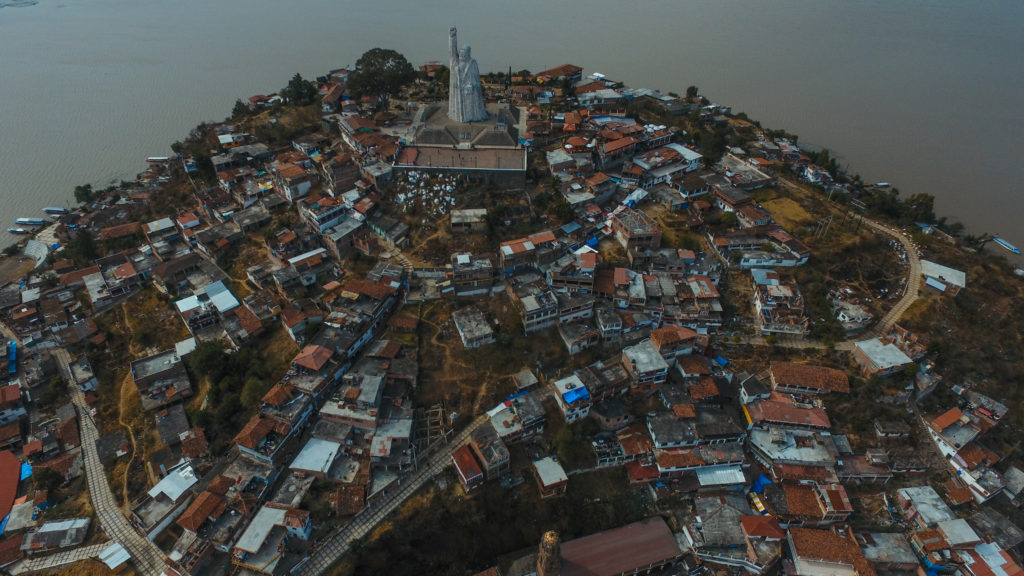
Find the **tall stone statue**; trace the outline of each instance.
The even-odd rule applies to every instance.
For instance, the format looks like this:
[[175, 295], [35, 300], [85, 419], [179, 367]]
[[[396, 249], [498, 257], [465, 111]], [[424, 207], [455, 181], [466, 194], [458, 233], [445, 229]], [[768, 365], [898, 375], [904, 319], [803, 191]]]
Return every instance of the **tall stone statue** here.
[[488, 117], [483, 97], [478, 64], [471, 56], [469, 45], [458, 49], [456, 27], [452, 26], [450, 30], [450, 65], [449, 118], [461, 122], [469, 122], [483, 120]]

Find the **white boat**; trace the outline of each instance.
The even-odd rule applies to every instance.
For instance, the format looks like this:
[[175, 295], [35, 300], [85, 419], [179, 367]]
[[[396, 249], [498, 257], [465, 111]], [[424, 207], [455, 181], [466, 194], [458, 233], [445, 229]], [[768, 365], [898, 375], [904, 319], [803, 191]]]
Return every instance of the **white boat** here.
[[55, 215], [59, 215], [68, 214], [69, 210], [65, 208], [51, 206], [43, 208], [43, 211], [48, 214]]
[[12, 234], [30, 234], [31, 230], [23, 228], [17, 227], [19, 228], [8, 228], [8, 232]]
[[26, 226], [41, 226], [46, 224], [48, 220], [41, 218], [17, 218], [14, 220], [15, 224]]

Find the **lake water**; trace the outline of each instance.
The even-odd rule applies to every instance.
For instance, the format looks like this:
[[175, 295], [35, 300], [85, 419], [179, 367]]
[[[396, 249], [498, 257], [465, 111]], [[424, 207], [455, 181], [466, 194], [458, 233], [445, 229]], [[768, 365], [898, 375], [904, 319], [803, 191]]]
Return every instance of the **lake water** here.
[[14, 7], [0, 0], [0, 195], [6, 219], [38, 215], [42, 206], [68, 203], [76, 183], [106, 185], [144, 170], [147, 155], [162, 155], [200, 121], [224, 119], [235, 99], [277, 90], [297, 71], [310, 78], [355, 61], [363, 51], [379, 45], [401, 51], [415, 64], [446, 58], [448, 25], [458, 25], [460, 42], [470, 44], [482, 70], [541, 69], [568, 61], [635, 86], [681, 92], [694, 83], [715, 102], [730, 105], [769, 126], [799, 133], [802, 143], [836, 150], [843, 164], [869, 181], [890, 180], [906, 194], [925, 191], [937, 197], [937, 213], [963, 221], [971, 231], [997, 233], [1024, 247], [1024, 200], [1017, 190], [1024, 172], [1019, 158], [1024, 122], [1020, 96], [1024, 91], [1024, 3], [1017, 0], [852, 1], [654, 0], [638, 3], [604, 0], [582, 2], [468, 1], [429, 3], [406, 0], [352, 1], [180, 0], [38, 0], [37, 4]]

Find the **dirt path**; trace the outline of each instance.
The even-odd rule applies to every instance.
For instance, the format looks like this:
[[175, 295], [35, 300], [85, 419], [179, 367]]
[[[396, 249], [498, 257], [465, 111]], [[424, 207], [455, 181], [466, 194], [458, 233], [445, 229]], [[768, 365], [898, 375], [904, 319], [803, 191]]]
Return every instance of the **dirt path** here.
[[[129, 372], [122, 381], [119, 391], [118, 416], [118, 422], [125, 431], [132, 446], [132, 450], [124, 471], [122, 482], [122, 494], [123, 508], [127, 511], [130, 501], [128, 493], [128, 477], [135, 459], [138, 453], [137, 443], [132, 425], [125, 421], [125, 415], [128, 411], [127, 404], [130, 400], [131, 389], [135, 385]], [[122, 323], [125, 328], [128, 337], [129, 351], [133, 357], [139, 354], [132, 338], [134, 328], [130, 321], [131, 316], [127, 312], [127, 305], [122, 302], [121, 307]], [[156, 484], [156, 479], [152, 478], [145, 465], [147, 481]]]
[[128, 480], [128, 476], [137, 453], [136, 440], [131, 426], [124, 419], [124, 415], [127, 411], [126, 406], [128, 395], [126, 392], [132, 384], [131, 374], [127, 374], [121, 384], [120, 390], [119, 409], [119, 423], [126, 431], [132, 447], [131, 454], [126, 464], [122, 480], [122, 499], [123, 503], [122, 508], [127, 511], [130, 502], [127, 488]]

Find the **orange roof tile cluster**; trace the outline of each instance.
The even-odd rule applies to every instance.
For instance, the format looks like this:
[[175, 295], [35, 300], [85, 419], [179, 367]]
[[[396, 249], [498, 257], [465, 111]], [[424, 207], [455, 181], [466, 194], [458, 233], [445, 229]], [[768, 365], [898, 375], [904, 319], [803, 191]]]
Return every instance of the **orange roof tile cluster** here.
[[683, 468], [705, 465], [705, 461], [693, 450], [655, 450], [655, 458], [661, 468]]
[[621, 138], [616, 140], [604, 142], [601, 147], [604, 153], [612, 153], [636, 145], [639, 141], [631, 136], [629, 137]]
[[7, 440], [21, 435], [21, 429], [19, 421], [16, 420], [0, 428], [0, 441]]
[[196, 427], [191, 429], [189, 435], [181, 441], [181, 447], [182, 456], [189, 458], [199, 458], [208, 452], [208, 445], [203, 428]]
[[345, 283], [344, 289], [348, 291], [358, 293], [377, 300], [383, 300], [389, 296], [396, 293], [396, 289], [386, 284], [364, 280], [350, 280]]
[[683, 371], [689, 375], [693, 374], [700, 375], [710, 375], [712, 372], [707, 360], [705, 357], [697, 355], [690, 355], [678, 359], [678, 363]]
[[250, 335], [255, 335], [259, 333], [263, 330], [263, 325], [259, 318], [246, 306], [239, 306], [230, 311], [238, 318], [243, 330]]
[[99, 240], [104, 241], [126, 237], [135, 234], [140, 230], [141, 226], [139, 222], [130, 222], [128, 223], [102, 228], [99, 232]]
[[947, 482], [943, 484], [947, 498], [953, 505], [959, 505], [964, 504], [973, 500], [973, 494], [969, 487], [961, 481], [955, 478], [950, 478]]
[[670, 350], [675, 347], [680, 346], [692, 345], [696, 340], [698, 334], [693, 330], [686, 327], [674, 325], [669, 325], [656, 329], [651, 332], [651, 341], [659, 351], [663, 353], [666, 349]]
[[207, 487], [207, 490], [215, 494], [221, 495], [225, 495], [231, 487], [235, 485], [236, 481], [233, 479], [223, 475], [219, 475], [211, 481]]
[[9, 513], [13, 505], [14, 499], [16, 497], [19, 483], [21, 463], [19, 459], [9, 450], [5, 450], [0, 453], [0, 519], [6, 517]]
[[5, 566], [23, 558], [25, 553], [21, 548], [22, 541], [24, 540], [24, 536], [20, 534], [0, 541], [0, 566]]
[[331, 350], [319, 345], [308, 345], [293, 359], [293, 363], [306, 369], [312, 371], [319, 371], [329, 361], [333, 354]]
[[627, 463], [625, 467], [630, 483], [634, 484], [645, 483], [657, 479], [660, 475], [657, 467], [652, 465], [644, 465], [640, 460], [635, 460]]
[[792, 526], [789, 530], [793, 552], [802, 558], [813, 559], [850, 566], [854, 568], [859, 576], [876, 576], [876, 572], [871, 564], [863, 555], [859, 546], [853, 536], [843, 536], [828, 530], [818, 530]]
[[970, 470], [973, 470], [981, 465], [992, 466], [1002, 459], [999, 455], [975, 442], [970, 442], [964, 446], [957, 452], [957, 456], [961, 458]]
[[786, 388], [790, 387], [820, 390], [824, 392], [834, 392], [849, 393], [850, 389], [848, 376], [840, 370], [814, 365], [777, 361], [770, 364], [771, 373], [776, 386]]
[[538, 73], [537, 76], [545, 76], [557, 79], [557, 78], [573, 76], [573, 75], [582, 73], [583, 68], [570, 64], [563, 64]]
[[830, 420], [824, 409], [814, 406], [801, 407], [792, 402], [784, 401], [778, 401], [773, 399], [754, 402], [746, 405], [745, 408], [750, 417], [751, 423], [765, 422], [778, 423], [827, 429], [831, 426]]
[[823, 516], [823, 511], [817, 495], [814, 488], [810, 485], [806, 484], [795, 484], [787, 483], [782, 486], [786, 499], [786, 504], [790, 513], [796, 515], [814, 517], [819, 517]]
[[720, 393], [717, 385], [713, 377], [709, 375], [702, 375], [699, 379], [698, 383], [692, 385], [688, 388], [688, 392], [691, 398], [697, 401], [705, 400], [717, 397]]
[[744, 532], [748, 537], [781, 540], [786, 537], [785, 531], [781, 528], [777, 519], [771, 516], [757, 515], [741, 516], [741, 524]]
[[366, 489], [364, 485], [341, 485], [329, 495], [330, 503], [336, 514], [340, 516], [347, 516], [356, 514], [365, 507], [365, 495]]
[[276, 166], [276, 169], [281, 178], [288, 180], [298, 178], [306, 175], [305, 169], [293, 163], [284, 163]]
[[84, 269], [77, 270], [64, 274], [59, 277], [59, 285], [64, 286], [70, 286], [82, 283], [85, 276], [101, 272], [98, 266], [95, 265]]
[[239, 433], [235, 436], [234, 442], [239, 445], [254, 450], [259, 446], [260, 442], [272, 432], [276, 432], [280, 434], [286, 434], [291, 428], [286, 424], [277, 422], [273, 419], [257, 415], [252, 417]]
[[673, 412], [676, 417], [682, 419], [691, 419], [696, 418], [695, 405], [688, 403], [684, 403], [680, 404], [673, 405]]
[[294, 386], [287, 382], [279, 382], [272, 387], [262, 398], [263, 403], [273, 406], [279, 406], [291, 399], [294, 391]]
[[618, 433], [617, 437], [625, 455], [629, 456], [645, 454], [649, 452], [653, 447], [653, 443], [645, 427], [640, 424], [634, 424]]
[[216, 519], [224, 512], [227, 506], [222, 497], [208, 491], [205, 491], [200, 494], [177, 520], [177, 524], [190, 531], [196, 532], [201, 525], [209, 518]]
[[933, 552], [948, 549], [949, 545], [941, 531], [935, 527], [928, 529], [917, 531], [914, 537], [922, 548], [927, 552]]
[[937, 417], [932, 422], [932, 428], [940, 432], [957, 422], [964, 416], [963, 412], [955, 407]]

